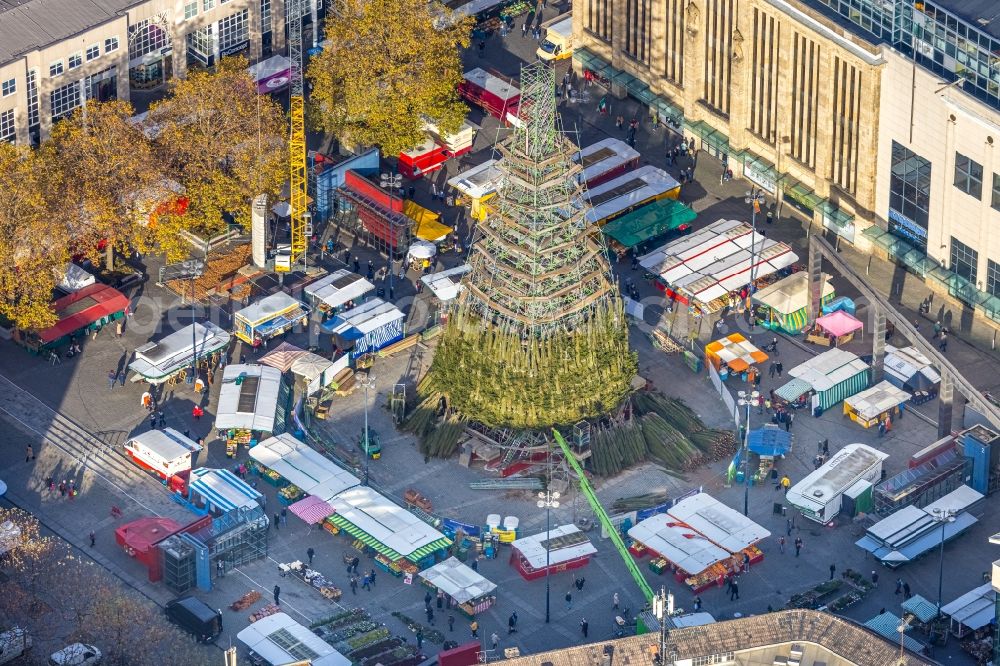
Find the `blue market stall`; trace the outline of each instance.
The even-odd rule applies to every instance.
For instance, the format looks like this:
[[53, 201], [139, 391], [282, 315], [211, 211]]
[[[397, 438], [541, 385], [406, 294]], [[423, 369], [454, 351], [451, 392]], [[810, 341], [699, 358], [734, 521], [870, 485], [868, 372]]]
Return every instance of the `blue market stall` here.
[[759, 459], [758, 469], [754, 483], [760, 483], [765, 480], [774, 468], [776, 458], [782, 458], [791, 450], [792, 444], [791, 433], [773, 424], [768, 424], [759, 429], [750, 431], [748, 438], [747, 448], [752, 453], [757, 455]]
[[395, 306], [379, 298], [374, 298], [361, 305], [336, 316], [322, 326], [324, 332], [332, 334], [335, 338], [335, 344], [341, 349], [351, 349], [351, 358], [355, 359], [365, 354], [377, 351], [403, 338], [404, 330], [405, 314]]

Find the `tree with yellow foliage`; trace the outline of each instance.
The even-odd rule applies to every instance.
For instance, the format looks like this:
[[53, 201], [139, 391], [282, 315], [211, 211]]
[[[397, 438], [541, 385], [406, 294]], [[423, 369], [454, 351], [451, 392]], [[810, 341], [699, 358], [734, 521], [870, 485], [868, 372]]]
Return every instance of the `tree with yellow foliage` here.
[[171, 96], [151, 107], [145, 130], [152, 140], [155, 159], [166, 177], [177, 184], [188, 204], [184, 212], [169, 206], [159, 212], [152, 232], [161, 249], [171, 261], [187, 256], [188, 249], [178, 232], [185, 230], [207, 237], [225, 230], [224, 212], [248, 218], [252, 199], [263, 193], [275, 200], [288, 175], [287, 123], [280, 105], [268, 96], [258, 95], [255, 83], [247, 71], [247, 60], [239, 58], [224, 58], [213, 71], [191, 71], [186, 79], [171, 80]]
[[424, 139], [423, 118], [429, 118], [446, 133], [458, 131], [468, 110], [455, 92], [463, 71], [459, 49], [469, 46], [472, 23], [469, 17], [457, 18], [440, 3], [423, 0], [345, 0], [338, 5], [339, 11], [326, 16], [324, 33], [329, 43], [309, 64], [307, 76], [313, 86], [308, 117], [312, 126], [354, 144], [380, 146], [385, 155], [394, 155], [420, 144]]
[[45, 328], [55, 323], [55, 315], [50, 306], [52, 293], [68, 261], [68, 237], [66, 225], [61, 218], [50, 214], [51, 198], [58, 196], [58, 187], [53, 186], [38, 154], [27, 148], [16, 148], [7, 142], [0, 142], [0, 222], [0, 315], [24, 329]]
[[56, 214], [67, 222], [74, 252], [91, 256], [102, 241], [106, 242], [106, 268], [112, 268], [114, 250], [128, 254], [131, 247], [149, 250], [149, 235], [143, 213], [150, 200], [158, 198], [154, 190], [163, 189], [150, 142], [141, 128], [131, 121], [135, 109], [128, 102], [113, 101], [105, 103], [91, 102], [76, 110], [72, 116], [54, 126], [50, 140], [41, 146], [40, 154], [49, 175], [60, 183]]

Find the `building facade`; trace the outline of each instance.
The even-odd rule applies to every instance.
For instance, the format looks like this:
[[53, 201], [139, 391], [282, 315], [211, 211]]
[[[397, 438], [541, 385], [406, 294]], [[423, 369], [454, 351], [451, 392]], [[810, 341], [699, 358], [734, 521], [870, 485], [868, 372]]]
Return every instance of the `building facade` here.
[[[171, 77], [183, 77], [190, 67], [211, 67], [222, 57], [243, 54], [252, 62], [285, 48], [285, 0], [110, 0], [104, 3], [67, 1], [60, 15], [54, 16], [51, 4], [33, 0], [12, 5], [0, 0], [0, 140], [23, 144], [35, 144], [47, 137], [54, 123], [90, 101], [129, 100], [140, 94], [154, 98]], [[304, 24], [314, 26], [323, 13], [323, 0], [302, 0]]]
[[883, 62], [880, 48], [796, 0], [575, 0], [573, 16], [577, 67], [590, 70], [618, 96], [630, 95], [645, 102], [674, 130], [695, 141], [696, 145], [809, 219], [853, 241], [870, 224], [875, 205], [876, 146]]

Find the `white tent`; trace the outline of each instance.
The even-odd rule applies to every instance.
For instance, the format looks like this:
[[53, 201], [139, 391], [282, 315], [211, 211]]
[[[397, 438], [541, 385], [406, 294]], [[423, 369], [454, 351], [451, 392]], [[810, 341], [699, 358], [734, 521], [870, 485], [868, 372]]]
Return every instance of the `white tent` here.
[[196, 322], [173, 333], [156, 342], [150, 342], [135, 349], [135, 358], [127, 367], [136, 374], [132, 381], [144, 380], [152, 384], [159, 384], [167, 381], [171, 376], [190, 365], [196, 352], [198, 357], [202, 358], [228, 346], [231, 335], [210, 321]]
[[583, 538], [579, 542], [569, 546], [548, 551], [548, 562], [551, 567], [556, 565], [596, 554], [597, 550], [586, 535], [574, 525], [564, 525], [552, 528], [549, 532], [541, 532], [537, 534], [517, 539], [510, 545], [519, 552], [533, 569], [541, 570], [546, 568], [547, 556], [545, 542], [580, 533]]
[[699, 574], [713, 565], [730, 558], [731, 554], [692, 529], [679, 523], [667, 514], [657, 514], [638, 523], [627, 532], [629, 536], [689, 574]]
[[79, 290], [96, 283], [96, 278], [91, 274], [76, 264], [68, 263], [62, 279], [58, 285], [58, 288], [69, 293], [73, 293]]
[[493, 592], [497, 586], [493, 583], [454, 557], [451, 557], [418, 574], [422, 579], [451, 597], [460, 604], [479, 599]]
[[268, 439], [250, 449], [250, 457], [260, 464], [274, 471], [309, 495], [315, 496], [328, 502], [335, 496], [345, 490], [360, 484], [360, 480], [290, 434], [284, 433]]
[[952, 629], [960, 638], [964, 632], [963, 628], [974, 631], [987, 625], [995, 619], [995, 594], [990, 583], [986, 583], [964, 594], [955, 600], [941, 607], [941, 614], [951, 617]]
[[216, 428], [221, 429], [237, 428], [269, 433], [273, 431], [277, 413], [280, 407], [278, 401], [282, 382], [280, 370], [268, 366], [243, 364], [226, 365], [220, 391], [216, 419]]
[[450, 301], [458, 297], [462, 290], [461, 280], [463, 275], [468, 272], [471, 268], [467, 263], [460, 266], [435, 273], [422, 276], [421, 280], [432, 292], [438, 299], [444, 302]]
[[345, 520], [403, 557], [409, 556], [424, 547], [441, 540], [447, 540], [444, 535], [409, 511], [401, 507], [367, 486], [356, 486], [340, 493], [328, 502], [335, 508], [335, 519]]
[[278, 666], [308, 660], [312, 666], [350, 666], [351, 661], [337, 651], [328, 643], [285, 613], [279, 612], [261, 619], [248, 626], [237, 634], [237, 639], [267, 663], [273, 666]]
[[304, 290], [313, 303], [321, 302], [327, 306], [333, 308], [340, 307], [367, 294], [375, 289], [374, 285], [365, 278], [346, 269], [340, 269], [307, 285]]
[[706, 493], [699, 493], [677, 503], [668, 510], [668, 515], [690, 527], [730, 553], [736, 553], [770, 536], [770, 532], [749, 518], [720, 502]]
[[891, 345], [886, 345], [886, 352], [883, 363], [886, 380], [900, 388], [908, 388], [914, 390], [923, 390], [938, 384], [941, 380], [940, 374], [932, 367], [931, 362], [927, 357], [914, 347], [897, 348]]

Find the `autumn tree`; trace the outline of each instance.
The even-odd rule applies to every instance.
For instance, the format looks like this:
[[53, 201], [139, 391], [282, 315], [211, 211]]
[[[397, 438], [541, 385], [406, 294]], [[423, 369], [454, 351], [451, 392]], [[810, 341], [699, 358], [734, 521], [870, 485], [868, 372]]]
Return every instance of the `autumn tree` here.
[[172, 79], [169, 97], [153, 106], [147, 118], [146, 132], [151, 136], [155, 158], [166, 176], [179, 185], [188, 204], [185, 210], [170, 208], [160, 211], [151, 232], [170, 260], [186, 257], [187, 249], [179, 233], [185, 230], [209, 236], [225, 229], [223, 214], [248, 215], [253, 198], [263, 193], [275, 199], [288, 176], [287, 123], [281, 107], [270, 97], [258, 94], [255, 83], [247, 71], [247, 60], [240, 58], [224, 58], [213, 71], [191, 71], [186, 79]]
[[89, 256], [101, 242], [106, 242], [106, 267], [112, 268], [114, 250], [126, 253], [133, 247], [149, 249], [148, 214], [143, 215], [151, 202], [170, 194], [161, 183], [150, 142], [143, 129], [131, 120], [134, 110], [129, 102], [114, 101], [105, 103], [91, 102], [77, 109], [71, 117], [54, 125], [50, 140], [41, 146], [40, 153], [48, 172], [59, 181], [61, 193], [56, 214], [67, 221], [74, 251]]
[[439, 3], [422, 0], [345, 0], [338, 5], [341, 10], [326, 17], [324, 32], [329, 39], [322, 53], [312, 59], [306, 75], [313, 85], [308, 116], [313, 127], [357, 144], [380, 146], [386, 155], [395, 155], [422, 142], [424, 117], [429, 118], [447, 134], [459, 130], [467, 110], [455, 91], [463, 72], [459, 49], [469, 45], [472, 22], [468, 17], [457, 17]]
[[61, 218], [50, 214], [53, 199], [58, 196], [58, 187], [53, 187], [52, 175], [47, 173], [38, 154], [26, 148], [17, 148], [5, 142], [0, 143], [0, 224], [0, 314], [22, 329], [45, 328], [55, 323], [55, 315], [50, 306], [52, 292], [68, 262], [68, 241], [66, 225]]

